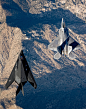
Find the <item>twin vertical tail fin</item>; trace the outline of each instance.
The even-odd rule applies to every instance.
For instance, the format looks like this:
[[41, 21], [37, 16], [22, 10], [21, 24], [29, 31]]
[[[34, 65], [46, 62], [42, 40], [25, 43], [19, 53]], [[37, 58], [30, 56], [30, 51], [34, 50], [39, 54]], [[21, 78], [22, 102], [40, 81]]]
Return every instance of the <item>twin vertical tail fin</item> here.
[[22, 82], [24, 83], [20, 83], [18, 87], [16, 93], [16, 97], [17, 95], [20, 91], [21, 90], [24, 97], [24, 93], [23, 86], [24, 86], [26, 82]]
[[22, 93], [24, 97], [24, 91], [22, 83], [21, 82], [22, 89]]

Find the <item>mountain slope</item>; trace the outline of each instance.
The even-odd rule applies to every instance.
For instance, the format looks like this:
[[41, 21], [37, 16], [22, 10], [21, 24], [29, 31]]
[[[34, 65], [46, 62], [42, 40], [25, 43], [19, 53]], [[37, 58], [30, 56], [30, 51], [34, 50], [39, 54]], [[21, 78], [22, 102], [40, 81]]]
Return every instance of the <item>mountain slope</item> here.
[[[0, 71], [1, 76], [0, 83], [1, 92], [2, 92], [0, 97], [1, 109], [11, 108], [36, 109], [63, 109], [61, 108], [68, 109], [85, 109], [86, 107], [86, 99], [85, 101], [86, 96], [85, 92], [86, 88], [86, 64], [86, 33], [85, 12], [86, 14], [85, 4], [81, 2], [76, 5], [75, 6], [74, 1], [68, 1], [64, 5], [62, 1], [57, 1], [43, 0], [45, 1], [39, 0], [36, 1], [32, 0], [1, 0], [0, 11], [0, 45], [1, 43], [0, 50]], [[36, 90], [28, 83], [24, 86], [25, 96], [23, 97], [21, 91], [17, 97], [15, 97], [16, 87], [16, 83], [14, 83], [10, 86], [8, 90], [5, 90], [4, 86], [8, 78], [17, 59], [19, 53], [22, 48], [23, 48], [24, 53], [30, 67], [32, 71], [38, 86]], [[52, 56], [56, 53], [48, 49], [48, 45], [51, 41], [57, 37], [58, 37], [58, 31], [60, 27], [62, 17], [64, 18], [66, 25], [69, 29], [69, 34], [76, 40], [80, 43], [81, 47], [80, 49], [75, 52], [77, 58], [73, 60], [71, 60], [67, 57], [66, 56], [62, 56], [60, 60], [54, 60]]]

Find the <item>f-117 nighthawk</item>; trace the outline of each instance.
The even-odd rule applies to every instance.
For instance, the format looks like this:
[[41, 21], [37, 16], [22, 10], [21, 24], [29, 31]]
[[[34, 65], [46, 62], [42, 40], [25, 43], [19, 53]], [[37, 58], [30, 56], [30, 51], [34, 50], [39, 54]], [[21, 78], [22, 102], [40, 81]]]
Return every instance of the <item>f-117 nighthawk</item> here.
[[76, 57], [74, 53], [72, 52], [80, 48], [80, 44], [72, 38], [69, 34], [67, 27], [66, 28], [64, 21], [63, 23], [63, 19], [62, 17], [61, 28], [59, 30], [59, 36], [52, 41], [48, 46], [49, 49], [54, 51], [58, 51], [57, 52], [54, 56], [54, 59], [58, 59], [57, 60], [63, 55], [61, 54], [67, 55], [70, 59], [74, 59]]
[[19, 85], [16, 92], [16, 97], [17, 95], [21, 89], [22, 91], [23, 96], [24, 94], [24, 92], [23, 87], [27, 81], [36, 89], [37, 85], [35, 81], [31, 71], [25, 57], [23, 53], [23, 51], [22, 49], [17, 60], [12, 71], [10, 76], [5, 86], [6, 90], [14, 81]]

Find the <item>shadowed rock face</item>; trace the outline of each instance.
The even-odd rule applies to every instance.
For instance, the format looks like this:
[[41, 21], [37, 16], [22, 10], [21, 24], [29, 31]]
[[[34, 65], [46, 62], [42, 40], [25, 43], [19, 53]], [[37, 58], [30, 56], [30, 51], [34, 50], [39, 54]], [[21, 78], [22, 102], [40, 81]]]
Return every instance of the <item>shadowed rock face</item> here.
[[[42, 1], [44, 0], [37, 0], [38, 4], [33, 0], [1, 0], [1, 6], [4, 14], [4, 23], [1, 22], [0, 27], [0, 33], [1, 35], [0, 40], [1, 44], [0, 53], [0, 66], [4, 65], [3, 69], [2, 70], [3, 74], [0, 82], [0, 87], [2, 91], [0, 101], [2, 107], [0, 108], [4, 109], [11, 106], [10, 105], [11, 103], [16, 105], [24, 109], [28, 109], [26, 108], [33, 109], [66, 109], [82, 109], [86, 108], [85, 92], [86, 88], [86, 71], [85, 67], [86, 63], [85, 57], [86, 58], [85, 48], [86, 48], [85, 44], [86, 40], [85, 35], [86, 37], [86, 24], [79, 18], [75, 16], [72, 12], [67, 9], [68, 10], [64, 10], [62, 7], [57, 8], [54, 0]], [[32, 71], [38, 86], [38, 87], [35, 91], [29, 84], [24, 85], [25, 95], [24, 98], [21, 93], [21, 91], [15, 99], [16, 86], [14, 83], [8, 90], [4, 90], [4, 86], [16, 61], [19, 51], [20, 53], [21, 48], [23, 48], [24, 54]], [[60, 25], [62, 17], [64, 18], [67, 27], [70, 28], [70, 35], [77, 40], [81, 45], [81, 49], [75, 53], [77, 57], [75, 60], [71, 61], [67, 58], [63, 57], [59, 60], [58, 61], [53, 59], [53, 56], [55, 53], [51, 51], [47, 48], [50, 42], [58, 36], [58, 29], [59, 29], [61, 25]], [[75, 2], [73, 1], [71, 0], [71, 2]], [[4, 58], [2, 61], [2, 57]], [[60, 2], [59, 5], [61, 4]]]
[[[30, 11], [25, 12], [20, 8], [18, 4], [17, 4], [11, 0], [12, 1], [10, 1], [7, 3], [2, 3], [2, 5], [3, 9], [4, 9], [11, 14], [11, 16], [7, 15], [6, 18], [6, 22], [9, 26], [13, 27], [17, 27], [21, 29], [23, 33], [24, 32], [27, 32], [27, 30], [34, 26], [38, 26], [40, 23], [40, 28], [43, 28], [42, 26], [44, 25], [42, 24], [56, 25], [57, 29], [58, 28], [61, 26], [56, 24], [60, 22], [62, 17], [63, 17], [66, 23], [66, 25], [76, 25], [74, 29], [72, 30], [76, 32], [76, 28], [78, 30], [77, 28], [78, 24], [80, 26], [84, 24], [82, 20], [77, 17], [68, 10], [63, 10], [62, 8], [54, 9], [50, 10], [52, 11], [42, 12], [41, 13], [41, 14], [32, 14], [28, 12]], [[78, 34], [84, 34], [85, 30], [83, 33], [80, 32], [82, 31], [77, 31], [77, 35]], [[40, 16], [42, 13], [42, 17], [40, 17]], [[10, 3], [12, 4], [9, 4]]]

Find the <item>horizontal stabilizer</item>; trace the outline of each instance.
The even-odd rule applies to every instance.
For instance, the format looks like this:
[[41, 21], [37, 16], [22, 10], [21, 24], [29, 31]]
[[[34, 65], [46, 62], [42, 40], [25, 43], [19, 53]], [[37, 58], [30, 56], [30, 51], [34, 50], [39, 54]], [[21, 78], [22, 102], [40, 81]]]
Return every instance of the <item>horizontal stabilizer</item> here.
[[58, 59], [57, 60], [61, 57], [61, 54], [57, 51], [58, 52], [54, 55], [54, 59]]
[[69, 53], [69, 58], [72, 60], [76, 58], [75, 54], [72, 52]]

